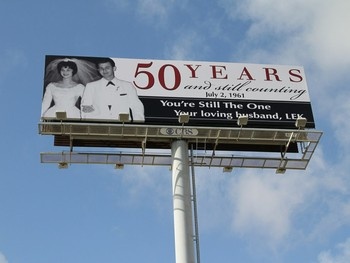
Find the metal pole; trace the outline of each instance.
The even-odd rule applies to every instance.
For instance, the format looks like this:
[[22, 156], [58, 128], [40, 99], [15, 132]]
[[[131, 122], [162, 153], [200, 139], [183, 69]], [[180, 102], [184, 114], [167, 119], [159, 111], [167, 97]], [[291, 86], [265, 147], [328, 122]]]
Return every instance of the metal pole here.
[[196, 184], [195, 179], [195, 173], [193, 157], [193, 145], [191, 145], [191, 152], [190, 156], [191, 162], [191, 169], [192, 189], [193, 206], [194, 220], [195, 239], [196, 247], [196, 257], [197, 263], [200, 263], [200, 252], [199, 233], [198, 219], [197, 204]]
[[191, 199], [191, 191], [189, 169], [188, 145], [186, 141], [182, 140], [177, 140], [172, 143], [172, 177], [173, 199], [174, 225], [175, 249], [175, 253], [176, 263], [195, 263], [194, 251], [193, 234], [192, 212]]

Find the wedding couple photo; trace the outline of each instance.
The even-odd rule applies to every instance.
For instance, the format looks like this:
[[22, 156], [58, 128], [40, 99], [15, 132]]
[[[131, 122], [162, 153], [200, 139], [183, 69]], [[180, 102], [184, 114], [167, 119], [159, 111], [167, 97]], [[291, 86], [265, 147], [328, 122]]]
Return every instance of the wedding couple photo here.
[[115, 61], [111, 58], [81, 58], [59, 57], [48, 59], [47, 56], [44, 81], [44, 90], [42, 104], [41, 118], [44, 120], [51, 120], [56, 118], [56, 112], [66, 112], [67, 119], [78, 120], [83, 120], [114, 121], [118, 121], [120, 113], [129, 114], [129, 121], [134, 122], [144, 122], [145, 118], [144, 113], [144, 105], [138, 97], [136, 89], [131, 82], [117, 78], [117, 67]]

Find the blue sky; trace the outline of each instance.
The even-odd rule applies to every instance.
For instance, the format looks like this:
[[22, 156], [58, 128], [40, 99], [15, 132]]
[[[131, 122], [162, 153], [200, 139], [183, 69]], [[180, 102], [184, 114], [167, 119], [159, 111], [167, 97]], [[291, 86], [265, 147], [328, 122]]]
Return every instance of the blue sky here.
[[305, 69], [317, 128], [325, 133], [306, 171], [289, 171], [281, 177], [272, 170], [238, 169], [231, 174], [223, 173], [221, 169], [197, 169], [196, 174], [201, 251], [201, 262], [297, 263], [350, 263], [350, 182], [349, 178], [350, 148], [350, 98], [350, 37], [348, 33], [350, 2], [346, 0], [299, 0], [291, 1], [269, 0], [219, 0], [215, 1], [183, 0], [162, 0], [38, 1], [0, 0], [0, 95], [2, 118], [0, 134], [2, 148], [0, 182], [0, 263], [37, 263], [150, 262], [154, 263], [175, 262], [170, 170], [163, 167], [127, 167], [123, 170], [115, 170], [112, 166], [96, 165], [73, 165], [66, 169], [57, 169], [56, 165], [40, 164], [39, 152], [61, 151], [53, 146], [53, 137], [38, 135], [38, 125], [40, 116], [45, 55], [101, 56], [155, 59], [171, 59], [273, 64], [302, 65]]

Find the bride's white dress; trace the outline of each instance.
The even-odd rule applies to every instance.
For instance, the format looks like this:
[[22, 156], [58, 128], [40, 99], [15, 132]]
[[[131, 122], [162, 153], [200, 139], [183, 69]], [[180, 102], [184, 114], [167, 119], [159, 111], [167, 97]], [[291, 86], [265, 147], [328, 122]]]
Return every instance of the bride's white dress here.
[[[43, 98], [42, 107], [42, 118], [56, 118], [56, 111], [65, 111], [67, 114], [67, 118], [76, 118], [81, 119], [81, 114], [80, 109], [76, 107], [76, 103], [79, 97], [83, 96], [84, 89], [84, 85], [78, 84], [75, 86], [67, 88], [60, 87], [55, 83], [49, 83], [46, 88], [46, 90]], [[52, 100], [54, 104], [51, 108]]]

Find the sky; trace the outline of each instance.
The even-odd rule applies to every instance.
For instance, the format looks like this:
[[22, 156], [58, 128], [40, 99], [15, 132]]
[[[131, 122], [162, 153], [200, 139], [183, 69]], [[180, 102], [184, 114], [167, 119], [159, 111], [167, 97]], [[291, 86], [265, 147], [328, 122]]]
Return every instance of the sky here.
[[347, 28], [350, 23], [350, 0], [298, 0], [292, 1], [270, 0], [221, 0], [213, 1], [191, 0], [104, 0], [96, 1], [86, 0], [36, 1], [0, 0], [0, 109], [2, 117], [0, 135], [2, 147], [0, 181], [0, 263], [41, 263], [150, 262], [154, 263], [175, 262], [171, 184], [171, 173], [167, 167], [126, 166], [123, 170], [116, 170], [110, 165], [72, 165], [67, 169], [58, 169], [56, 165], [40, 163], [40, 152], [55, 152], [65, 150], [53, 147], [53, 137], [38, 134], [38, 124], [40, 120], [45, 55], [100, 56], [131, 58], [192, 60], [304, 66], [317, 129], [325, 132], [306, 170], [288, 171], [282, 175], [277, 175], [274, 170], [250, 169], [236, 169], [231, 173], [223, 173], [221, 169], [196, 168], [197, 199], [199, 223], [201, 262], [292, 263], [350, 263], [350, 133], [350, 99], [350, 35]]

